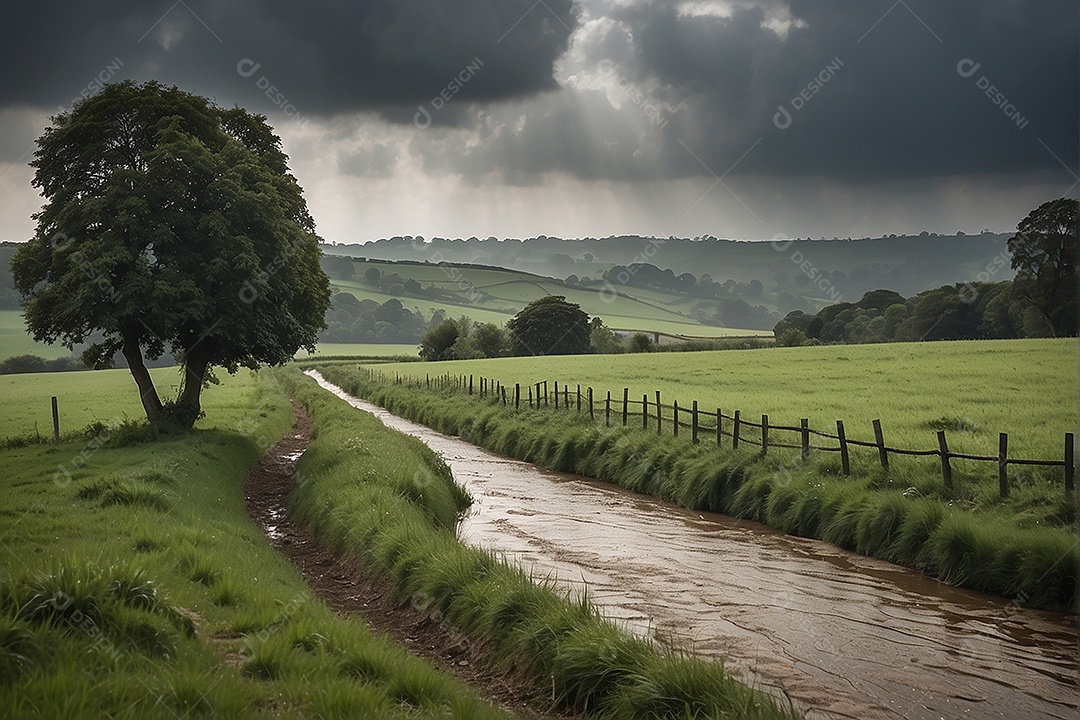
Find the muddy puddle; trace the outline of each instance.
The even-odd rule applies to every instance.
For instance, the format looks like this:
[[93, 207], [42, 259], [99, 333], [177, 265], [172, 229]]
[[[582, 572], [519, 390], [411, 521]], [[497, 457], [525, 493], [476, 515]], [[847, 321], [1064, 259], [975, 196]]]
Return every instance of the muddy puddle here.
[[762, 525], [717, 514], [693, 512], [613, 486], [503, 458], [465, 442], [395, 416], [367, 402], [348, 396], [313, 372], [321, 385], [397, 429], [419, 438], [441, 455], [476, 502], [459, 533], [466, 542], [499, 551], [540, 576], [550, 576], [579, 591], [583, 588], [605, 613], [633, 630], [724, 662], [738, 677], [763, 687], [782, 689], [809, 718], [1080, 718], [1076, 619], [1026, 608], [1008, 600], [954, 588], [915, 572], [815, 541], [780, 534]]

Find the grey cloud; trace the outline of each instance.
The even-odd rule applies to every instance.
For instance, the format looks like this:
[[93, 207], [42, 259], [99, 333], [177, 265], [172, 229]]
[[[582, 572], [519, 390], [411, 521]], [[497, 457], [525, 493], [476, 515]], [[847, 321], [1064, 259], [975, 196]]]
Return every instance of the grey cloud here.
[[[324, 2], [189, 0], [183, 3], [117, 1], [73, 4], [60, 13], [49, 3], [26, 3], [8, 11], [7, 23], [21, 31], [9, 34], [0, 48], [0, 57], [7, 67], [20, 68], [17, 78], [0, 86], [0, 106], [23, 104], [53, 109], [74, 99], [115, 57], [123, 61], [124, 76], [139, 80], [153, 78], [214, 96], [225, 105], [237, 102], [268, 113], [282, 109], [279, 97], [307, 116], [411, 106], [437, 95], [472, 59], [481, 58], [485, 69], [461, 90], [461, 100], [484, 101], [521, 97], [555, 87], [551, 65], [564, 50], [576, 21], [572, 0], [435, 0], [368, 0], [361, 2]], [[236, 69], [244, 59], [251, 74], [245, 77]], [[269, 84], [277, 90], [268, 98]]]

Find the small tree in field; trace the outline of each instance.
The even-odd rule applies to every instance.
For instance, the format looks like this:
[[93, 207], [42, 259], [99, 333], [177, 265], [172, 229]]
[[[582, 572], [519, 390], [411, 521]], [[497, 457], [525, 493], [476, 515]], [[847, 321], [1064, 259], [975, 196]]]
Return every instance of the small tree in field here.
[[590, 333], [589, 316], [576, 304], [566, 301], [565, 296], [547, 296], [531, 302], [507, 323], [507, 328], [511, 338], [515, 355], [537, 355], [580, 354], [589, 352]]
[[[285, 363], [302, 347], [313, 351], [330, 299], [329, 280], [320, 267], [317, 238], [300, 187], [289, 171], [279, 140], [261, 116], [216, 107], [204, 98], [152, 82], [142, 85], [126, 82], [112, 85], [57, 116], [36, 143], [34, 184], [45, 198], [33, 239], [19, 248], [11, 260], [16, 287], [21, 294], [27, 325], [36, 340], [72, 347], [98, 332], [104, 337], [87, 348], [83, 357], [93, 367], [107, 366], [116, 352], [122, 352], [136, 381], [147, 418], [154, 424], [167, 420], [187, 429], [200, 415], [200, 393], [216, 365], [234, 373], [241, 367]], [[177, 400], [163, 403], [143, 360], [157, 358], [171, 349], [181, 361], [182, 377]]]

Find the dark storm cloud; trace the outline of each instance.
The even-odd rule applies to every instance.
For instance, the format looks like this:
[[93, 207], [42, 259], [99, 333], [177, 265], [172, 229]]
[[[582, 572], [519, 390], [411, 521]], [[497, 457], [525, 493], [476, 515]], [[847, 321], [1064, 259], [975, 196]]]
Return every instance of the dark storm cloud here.
[[[722, 176], [737, 164], [738, 173], [822, 177], [847, 181], [974, 175], [1037, 174], [1073, 182], [1058, 158], [1075, 170], [1078, 147], [1078, 12], [1074, 2], [933, 2], [926, 0], [747, 2], [710, 15], [708, 3], [641, 2], [630, 4], [585, 0], [582, 31], [564, 62], [564, 74], [585, 77], [609, 67], [623, 92], [613, 92], [622, 108], [598, 108], [589, 92], [577, 88], [575, 100], [529, 103], [527, 130], [503, 136], [475, 151], [437, 149], [438, 163], [455, 165], [465, 175], [499, 171], [499, 163], [512, 159], [512, 174], [559, 170], [583, 178], [639, 179], [643, 177]], [[662, 126], [641, 113], [651, 104], [664, 109]], [[476, 132], [483, 138], [488, 132], [477, 119]]]
[[[735, 9], [729, 18], [681, 16], [670, 4], [652, 3], [623, 11], [638, 46], [642, 82], [653, 77], [672, 99], [684, 101], [689, 109], [673, 122], [668, 133], [691, 147], [720, 175], [756, 142], [761, 141], [738, 166], [744, 171], [858, 178], [1006, 172], [1064, 171], [1040, 140], [1073, 165], [1078, 151], [1078, 76], [1077, 9], [1074, 2], [949, 2], [817, 2], [794, 0], [788, 7], [791, 23], [784, 38], [762, 26], [775, 3]], [[693, 172], [698, 160], [683, 156], [685, 172]]]
[[114, 2], [74, 3], [60, 11], [52, 3], [24, 3], [6, 13], [5, 23], [10, 30], [0, 48], [0, 60], [17, 71], [0, 87], [0, 106], [25, 105], [54, 109], [70, 102], [103, 78], [109, 65], [121, 64], [111, 78], [156, 79], [216, 97], [223, 104], [238, 102], [262, 112], [284, 111], [302, 118], [362, 110], [397, 110], [431, 100], [452, 85], [469, 63], [482, 62], [482, 69], [460, 85], [459, 101], [484, 101], [520, 97], [555, 88], [551, 64], [561, 54], [576, 23], [571, 0], [368, 0], [361, 2], [329, 2], [194, 0], [150, 2]]

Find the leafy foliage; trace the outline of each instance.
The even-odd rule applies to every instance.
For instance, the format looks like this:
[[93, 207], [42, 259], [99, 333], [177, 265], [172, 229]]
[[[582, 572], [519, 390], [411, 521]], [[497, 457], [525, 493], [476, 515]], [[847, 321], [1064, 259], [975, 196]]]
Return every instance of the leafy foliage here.
[[1077, 261], [1079, 202], [1072, 198], [1060, 198], [1042, 204], [1017, 225], [1017, 234], [1008, 241], [1009, 250], [1012, 254], [1012, 267], [1019, 270], [1014, 284], [1016, 295], [1045, 318], [1054, 336], [1075, 336], [1078, 329], [1077, 300]]
[[589, 351], [591, 330], [588, 315], [576, 304], [567, 302], [565, 296], [552, 295], [533, 301], [508, 322], [507, 327], [514, 346], [514, 353], [520, 355], [538, 355], [581, 354]]
[[261, 116], [215, 107], [207, 99], [152, 82], [140, 86], [129, 81], [112, 85], [57, 116], [37, 141], [34, 184], [46, 199], [34, 236], [11, 257], [16, 288], [22, 297], [27, 324], [35, 340], [72, 347], [99, 331], [102, 336], [83, 353], [88, 364], [103, 365], [118, 351], [122, 351], [137, 382], [148, 419], [160, 422], [165, 416], [162, 403], [145, 368], [144, 357], [157, 358], [170, 349], [178, 354], [186, 371], [178, 400], [180, 425], [187, 425], [199, 415], [199, 395], [213, 365], [228, 369], [285, 363], [302, 347], [313, 350], [330, 298], [329, 281], [319, 265], [318, 241], [300, 187], [289, 171], [279, 140]]

